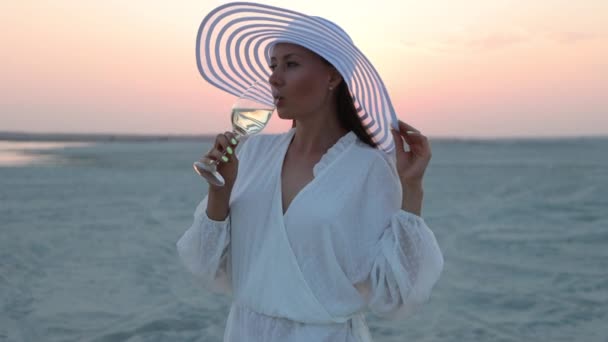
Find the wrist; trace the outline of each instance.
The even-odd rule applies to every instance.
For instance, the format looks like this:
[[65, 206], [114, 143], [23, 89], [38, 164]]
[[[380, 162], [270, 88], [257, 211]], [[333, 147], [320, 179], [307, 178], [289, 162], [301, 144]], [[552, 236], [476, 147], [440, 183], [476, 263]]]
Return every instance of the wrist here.
[[403, 194], [402, 198], [404, 202], [415, 202], [422, 201], [424, 195], [424, 191], [422, 187], [408, 187], [403, 189]]
[[405, 195], [406, 190], [408, 192], [423, 192], [423, 187], [422, 180], [406, 180], [402, 179], [401, 182]]
[[228, 215], [229, 210], [229, 206], [230, 194], [223, 191], [218, 191], [209, 189], [208, 196], [207, 206], [206, 211], [208, 217], [213, 220], [217, 221], [221, 221], [225, 220]]
[[422, 206], [424, 191], [421, 182], [411, 182], [403, 185], [402, 210], [412, 213], [416, 215], [421, 216]]
[[228, 186], [219, 187], [211, 185], [209, 185], [208, 192], [209, 196], [213, 196], [219, 198], [229, 198], [231, 193], [231, 188], [227, 187]]

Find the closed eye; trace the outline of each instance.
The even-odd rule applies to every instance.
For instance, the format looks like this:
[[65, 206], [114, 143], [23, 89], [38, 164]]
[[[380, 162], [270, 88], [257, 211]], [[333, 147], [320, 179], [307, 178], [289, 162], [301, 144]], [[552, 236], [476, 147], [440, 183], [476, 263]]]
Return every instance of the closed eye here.
[[[286, 63], [287, 67], [294, 67], [299, 65], [298, 63], [294, 62], [288, 62]], [[275, 64], [271, 64], [270, 66], [269, 64], [269, 68], [272, 72], [273, 71], [276, 69], [277, 65]]]

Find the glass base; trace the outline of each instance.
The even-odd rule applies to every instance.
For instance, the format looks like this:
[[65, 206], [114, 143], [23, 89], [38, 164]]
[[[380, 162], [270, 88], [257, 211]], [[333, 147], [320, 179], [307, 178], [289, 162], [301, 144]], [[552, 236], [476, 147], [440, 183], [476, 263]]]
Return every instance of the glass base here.
[[225, 185], [225, 181], [223, 177], [217, 171], [215, 164], [206, 164], [199, 161], [194, 162], [193, 166], [195, 170], [198, 174], [206, 179], [210, 184], [221, 187]]

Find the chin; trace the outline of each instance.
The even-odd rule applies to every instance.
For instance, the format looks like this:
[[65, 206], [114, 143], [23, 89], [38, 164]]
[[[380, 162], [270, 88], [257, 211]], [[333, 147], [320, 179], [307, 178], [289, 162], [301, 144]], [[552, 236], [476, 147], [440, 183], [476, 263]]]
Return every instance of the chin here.
[[279, 118], [287, 120], [292, 120], [294, 119], [293, 115], [291, 115], [287, 113], [283, 110], [281, 110], [277, 109], [277, 114]]

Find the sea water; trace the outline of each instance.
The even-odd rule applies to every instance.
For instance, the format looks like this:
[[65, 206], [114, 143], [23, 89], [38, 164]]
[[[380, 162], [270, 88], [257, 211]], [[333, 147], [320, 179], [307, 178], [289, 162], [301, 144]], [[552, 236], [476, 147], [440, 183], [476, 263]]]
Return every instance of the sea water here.
[[[168, 141], [160, 141], [16, 146], [14, 142], [0, 145], [0, 155], [5, 156], [0, 166], [0, 341], [221, 341], [231, 299], [205, 292], [178, 261], [175, 243], [192, 222], [192, 212], [207, 190], [205, 183], [193, 170], [191, 164], [210, 148], [209, 141]], [[368, 323], [376, 342], [421, 341], [608, 341], [608, 138], [583, 138], [579, 139], [505, 140], [431, 140], [434, 155], [425, 177], [424, 218], [436, 235], [445, 259], [445, 269], [429, 301], [418, 314], [405, 321], [387, 321], [368, 314]]]

